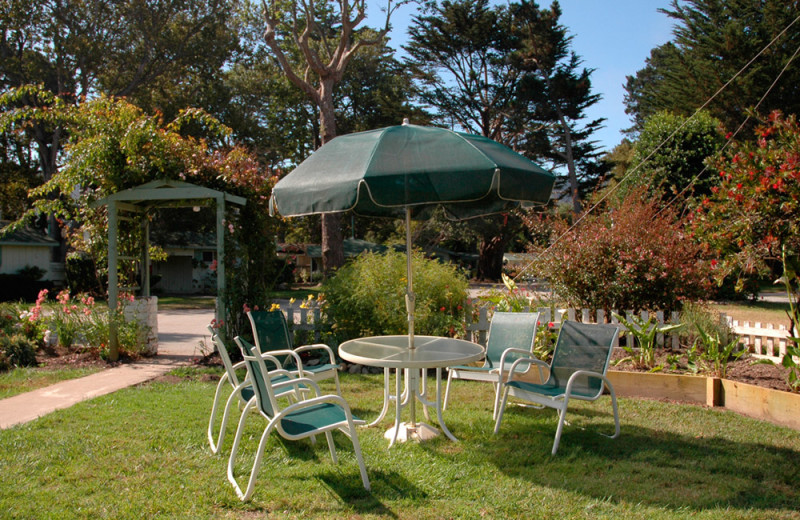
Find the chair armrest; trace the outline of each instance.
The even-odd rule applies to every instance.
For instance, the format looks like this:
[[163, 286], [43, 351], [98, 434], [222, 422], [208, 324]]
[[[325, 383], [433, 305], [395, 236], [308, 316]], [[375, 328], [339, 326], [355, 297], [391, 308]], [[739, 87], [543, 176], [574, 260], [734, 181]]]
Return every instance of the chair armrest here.
[[[510, 375], [516, 372], [517, 365], [522, 362], [526, 362], [532, 365], [536, 365], [538, 369], [541, 382], [545, 381], [543, 369], [546, 369], [549, 374], [550, 365], [532, 356], [532, 352], [530, 350], [514, 348], [509, 348], [504, 351], [501, 357], [500, 368], [504, 367], [506, 356], [510, 353], [523, 354], [524, 358], [519, 358], [514, 362], [509, 370], [509, 376], [508, 381], [512, 380]], [[526, 373], [530, 370], [530, 367], [523, 372]]]
[[334, 354], [331, 348], [327, 345], [319, 343], [321, 344], [315, 344], [305, 345], [295, 348], [294, 351], [298, 353], [313, 350], [323, 350], [327, 353], [329, 357], [330, 363], [335, 363], [335, 359]]
[[317, 383], [312, 380], [308, 378], [303, 377], [297, 378], [291, 378], [294, 376], [290, 372], [282, 371], [291, 379], [272, 385], [272, 389], [278, 389], [283, 388], [287, 386], [297, 386], [301, 384], [306, 385], [314, 389], [316, 395], [319, 395], [321, 392], [319, 387]]
[[[578, 370], [571, 375], [567, 383], [565, 390], [565, 395], [568, 399], [571, 395], [571, 392], [573, 384], [575, 380], [578, 376], [582, 376], [595, 377], [602, 380], [609, 388], [613, 393], [613, 387], [609, 379], [604, 374], [597, 372], [585, 370]], [[599, 393], [602, 394], [602, 386]]]
[[275, 357], [272, 354], [273, 350], [269, 353], [264, 353], [259, 355], [264, 361], [268, 361], [274, 364], [277, 367], [273, 370], [283, 370], [283, 367], [280, 361]]
[[[506, 382], [512, 381], [516, 372], [517, 366], [522, 363], [527, 363], [532, 365], [536, 365], [539, 371], [539, 376], [542, 383], [545, 380], [543, 370], [544, 369], [550, 370], [550, 366], [546, 363], [534, 357], [517, 358], [509, 369], [508, 377]], [[530, 355], [530, 351], [522, 351], [526, 353]], [[527, 373], [526, 369], [523, 373]]]
[[340, 396], [333, 394], [327, 394], [325, 395], [319, 396], [292, 404], [281, 410], [280, 416], [284, 415], [303, 408], [326, 402], [330, 402], [340, 405], [345, 411], [347, 416], [352, 420], [352, 414], [346, 401]]
[[[262, 353], [261, 356], [265, 358], [264, 356], [270, 356], [272, 357], [271, 361], [277, 362], [278, 360], [273, 356], [283, 355], [287, 355], [292, 357], [294, 361], [301, 373], [302, 373], [302, 362], [298, 354], [294, 350], [288, 349], [282, 349], [280, 350], [270, 350], [266, 353]], [[278, 366], [282, 366], [279, 362]]]

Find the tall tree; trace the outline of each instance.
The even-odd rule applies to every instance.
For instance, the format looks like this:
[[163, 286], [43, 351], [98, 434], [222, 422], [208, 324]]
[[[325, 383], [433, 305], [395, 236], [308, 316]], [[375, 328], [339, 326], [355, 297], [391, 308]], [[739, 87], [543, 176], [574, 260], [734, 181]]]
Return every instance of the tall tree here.
[[[626, 110], [633, 118], [635, 131], [641, 130], [646, 119], [660, 110], [669, 110], [681, 115], [690, 115], [707, 101], [775, 38], [780, 37], [706, 107], [711, 115], [721, 120], [727, 129], [736, 128], [745, 118], [746, 109], [756, 104], [787, 64], [800, 45], [800, 0], [673, 0], [670, 8], [660, 10], [675, 21], [672, 41], [653, 49], [645, 67], [626, 79]], [[800, 113], [800, 68], [794, 64], [787, 69], [760, 106], [762, 116], [777, 108], [789, 113]]]
[[[716, 180], [710, 171], [704, 172], [706, 159], [715, 155], [721, 148], [726, 140], [720, 131], [721, 123], [703, 110], [690, 119], [666, 111], [656, 113], [648, 119], [633, 148], [633, 156], [628, 168], [631, 174], [614, 194], [619, 201], [638, 186], [646, 189], [649, 195], [669, 200], [680, 194], [683, 198], [708, 195]], [[624, 175], [618, 175], [616, 179], [621, 180]]]
[[511, 9], [514, 21], [513, 32], [518, 49], [513, 56], [525, 73], [520, 90], [519, 97], [530, 113], [523, 147], [532, 157], [543, 157], [549, 160], [554, 169], [567, 168], [567, 179], [558, 183], [556, 188], [564, 189], [571, 200], [574, 213], [580, 213], [585, 192], [595, 187], [600, 179], [608, 172], [609, 165], [600, 159], [604, 153], [592, 136], [605, 123], [603, 118], [586, 121], [586, 110], [600, 100], [600, 95], [592, 93], [591, 76], [593, 69], [584, 68], [578, 55], [570, 49], [572, 38], [560, 23], [561, 9], [557, 1], [553, 1], [549, 9], [541, 9], [535, 2], [524, 0], [519, 4], [512, 4]]
[[[416, 17], [410, 31], [410, 43], [405, 47], [409, 54], [408, 64], [416, 78], [419, 100], [435, 108], [440, 122], [502, 142], [534, 160], [544, 158], [554, 166], [567, 168], [570, 191], [576, 210], [580, 210], [581, 181], [595, 180], [608, 166], [600, 161], [600, 152], [590, 138], [603, 120], [582, 124], [585, 109], [600, 98], [591, 94], [590, 69], [579, 70], [580, 60], [569, 49], [570, 40], [564, 27], [558, 23], [561, 12], [557, 1], [546, 11], [533, 2], [513, 3], [508, 6], [490, 7], [487, 0], [447, 0], [428, 5], [423, 15]], [[512, 215], [482, 220], [474, 229], [480, 236], [478, 277], [498, 279], [502, 268], [502, 256], [509, 239], [516, 234], [517, 219]]]
[[[337, 136], [334, 96], [334, 88], [341, 82], [348, 64], [362, 47], [382, 44], [389, 29], [389, 19], [394, 8], [391, 0], [387, 1], [385, 26], [377, 31], [355, 29], [366, 19], [366, 0], [344, 0], [316, 2], [309, 0], [293, 0], [286, 2], [275, 0], [261, 0], [264, 25], [264, 39], [287, 78], [309, 98], [319, 110], [319, 132], [322, 145]], [[322, 253], [324, 270], [328, 272], [344, 263], [341, 223], [339, 214], [328, 213], [322, 216]]]
[[[415, 17], [409, 32], [409, 43], [404, 47], [409, 56], [406, 63], [415, 78], [417, 98], [423, 103], [435, 109], [435, 118], [439, 123], [484, 136], [508, 145], [514, 145], [518, 129], [509, 126], [520, 120], [509, 117], [515, 107], [517, 90], [522, 72], [506, 58], [513, 49], [508, 35], [511, 25], [508, 9], [501, 7], [490, 7], [488, 0], [447, 0], [428, 5], [421, 15]], [[471, 220], [469, 227], [479, 237], [478, 244], [479, 255], [477, 276], [482, 279], [499, 279], [502, 271], [502, 260], [508, 240], [513, 234], [513, 216], [510, 227], [508, 214]], [[458, 230], [463, 233], [464, 226], [439, 226], [442, 230], [451, 234]]]

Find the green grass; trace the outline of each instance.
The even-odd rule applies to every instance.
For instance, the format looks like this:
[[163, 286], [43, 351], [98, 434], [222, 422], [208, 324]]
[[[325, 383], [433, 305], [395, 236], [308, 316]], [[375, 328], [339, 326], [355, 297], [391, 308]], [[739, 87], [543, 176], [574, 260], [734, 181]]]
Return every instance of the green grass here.
[[[402, 444], [389, 449], [382, 433], [391, 423], [358, 431], [373, 491], [363, 490], [350, 443], [342, 434], [335, 434], [340, 464], [332, 465], [324, 440], [289, 442], [273, 436], [266, 445], [262, 468], [252, 502], [240, 503], [226, 479], [226, 456], [211, 455], [205, 433], [215, 382], [185, 369], [182, 383], [150, 383], [88, 401], [0, 433], [0, 509], [4, 518], [390, 518], [394, 519], [473, 518], [560, 518], [751, 519], [800, 518], [800, 436], [797, 432], [726, 412], [664, 402], [620, 399], [622, 435], [614, 441], [596, 434], [613, 428], [607, 397], [596, 403], [579, 403], [570, 414], [557, 457], [549, 456], [556, 424], [556, 412], [509, 407], [500, 434], [492, 435], [491, 384], [456, 382], [445, 419], [460, 442], [454, 443], [441, 436], [431, 442]], [[380, 376], [342, 375], [343, 392], [356, 414], [370, 421], [378, 412], [382, 383]], [[265, 422], [255, 415], [247, 423], [238, 475], [246, 474]], [[231, 425], [224, 449], [229, 451], [234, 429]]]
[[100, 371], [99, 367], [66, 368], [53, 370], [29, 367], [11, 369], [9, 372], [0, 372], [0, 399], [9, 397], [54, 384], [61, 381], [79, 378]]
[[764, 324], [770, 323], [778, 325], [783, 324], [788, 325], [788, 321], [786, 313], [789, 308], [788, 303], [760, 301], [755, 302], [727, 303], [711, 304], [710, 308], [718, 312], [723, 313], [741, 322], [746, 321], [752, 323], [758, 322]]

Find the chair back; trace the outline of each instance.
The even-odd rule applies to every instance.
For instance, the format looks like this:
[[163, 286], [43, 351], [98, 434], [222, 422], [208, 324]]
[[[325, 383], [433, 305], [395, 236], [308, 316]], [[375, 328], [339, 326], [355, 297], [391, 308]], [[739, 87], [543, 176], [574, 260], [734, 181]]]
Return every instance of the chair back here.
[[[247, 314], [251, 324], [255, 344], [261, 353], [267, 353], [271, 351], [278, 350], [292, 349], [292, 344], [287, 323], [284, 315], [282, 311], [250, 311]], [[286, 359], [286, 356], [278, 356], [279, 361], [283, 364], [287, 360], [291, 366], [291, 359]]]
[[[606, 374], [615, 340], [619, 331], [619, 326], [598, 324], [587, 324], [571, 321], [565, 321], [562, 325], [558, 337], [553, 355], [549, 378], [545, 385], [551, 385], [560, 388], [565, 388], [570, 377], [575, 371], [586, 370]], [[578, 376], [572, 385], [572, 393], [586, 397], [594, 398], [599, 396], [603, 389], [603, 382], [600, 378], [587, 376]]]
[[[493, 316], [490, 324], [485, 362], [484, 366], [494, 368], [499, 367], [503, 353], [507, 348], [515, 348], [532, 351], [535, 339], [539, 316], [539, 312], [523, 313], [496, 312]], [[516, 359], [523, 356], [507, 356], [505, 364], [510, 365]], [[527, 364], [522, 369], [527, 369]]]
[[271, 378], [264, 361], [258, 354], [258, 348], [239, 336], [233, 339], [241, 349], [248, 371], [248, 376], [256, 397], [259, 408], [267, 417], [274, 417], [279, 410], [272, 386]]
[[211, 326], [207, 327], [211, 335], [212, 343], [215, 345], [223, 364], [225, 371], [228, 375], [228, 379], [234, 388], [238, 386], [240, 382], [233, 367], [233, 364], [231, 360], [225, 344]]

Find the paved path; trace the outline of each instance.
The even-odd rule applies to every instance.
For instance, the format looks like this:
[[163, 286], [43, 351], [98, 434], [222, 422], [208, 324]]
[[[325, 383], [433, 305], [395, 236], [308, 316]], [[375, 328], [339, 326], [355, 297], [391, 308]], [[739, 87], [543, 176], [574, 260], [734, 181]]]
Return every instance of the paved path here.
[[30, 421], [56, 410], [68, 407], [80, 401], [107, 394], [123, 388], [145, 382], [165, 373], [180, 365], [188, 364], [192, 358], [201, 355], [200, 341], [210, 339], [206, 328], [213, 317], [213, 310], [188, 310], [174, 311], [168, 310], [158, 312], [159, 352], [155, 357], [105, 370], [82, 378], [65, 381], [43, 388], [8, 398], [0, 400], [0, 430]]

